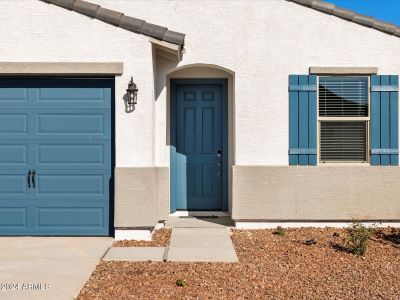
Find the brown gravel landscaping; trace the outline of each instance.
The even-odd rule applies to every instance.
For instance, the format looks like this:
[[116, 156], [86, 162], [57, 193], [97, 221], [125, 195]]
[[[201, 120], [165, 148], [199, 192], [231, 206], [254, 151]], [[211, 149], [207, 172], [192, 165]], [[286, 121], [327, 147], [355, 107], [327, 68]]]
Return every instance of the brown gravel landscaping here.
[[[272, 233], [274, 230], [233, 231], [231, 236], [241, 263], [234, 264], [220, 263], [162, 263], [146, 262], [142, 263], [120, 262], [101, 262], [97, 267], [77, 298], [81, 300], [88, 299], [400, 299], [400, 230], [384, 229], [374, 233], [364, 257], [347, 253], [343, 239], [347, 233], [343, 230], [335, 229], [287, 229], [283, 237]], [[180, 287], [175, 283], [180, 279], [185, 279], [186, 287]], [[303, 243], [313, 240], [309, 245]]]
[[144, 241], [126, 240], [116, 241], [114, 242], [113, 247], [166, 247], [169, 243], [170, 238], [172, 229], [162, 228], [162, 229], [156, 230], [153, 232], [151, 241]]

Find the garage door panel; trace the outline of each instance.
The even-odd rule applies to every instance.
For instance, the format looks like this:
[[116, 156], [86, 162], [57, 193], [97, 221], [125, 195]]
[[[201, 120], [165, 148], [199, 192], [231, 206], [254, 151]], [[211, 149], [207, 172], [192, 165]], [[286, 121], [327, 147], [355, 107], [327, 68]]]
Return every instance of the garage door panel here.
[[33, 199], [28, 201], [6, 201], [2, 202], [6, 207], [0, 207], [0, 235], [11, 235], [15, 234], [22, 235], [55, 235], [59, 234], [68, 235], [108, 235], [109, 217], [109, 204], [108, 199], [105, 198], [100, 201], [87, 201], [82, 197], [79, 202], [71, 201], [66, 202], [61, 199], [57, 199], [57, 201], [44, 199], [38, 200]]
[[27, 175], [25, 174], [8, 174], [6, 175], [0, 175], [0, 199], [9, 199], [10, 197], [14, 198], [17, 197], [25, 197], [27, 194]]
[[82, 103], [89, 102], [91, 103], [96, 102], [104, 103], [105, 95], [104, 97], [105, 89], [93, 88], [83, 88], [80, 87], [76, 88], [41, 88], [37, 89], [37, 102], [58, 102], [56, 103], [64, 102], [72, 102], [76, 104], [82, 105]]
[[104, 217], [104, 207], [41, 207], [36, 209], [37, 221], [36, 228], [44, 227], [61, 228], [63, 229], [68, 228], [97, 228], [101, 229], [105, 226]]
[[35, 159], [36, 168], [49, 169], [57, 169], [61, 168], [66, 169], [109, 169], [111, 164], [109, 152], [111, 142], [110, 140], [104, 141], [86, 141], [74, 140], [70, 141], [60, 140], [43, 141], [39, 141], [36, 146], [36, 161]]
[[28, 149], [29, 145], [24, 143], [18, 142], [11, 141], [0, 144], [0, 167], [14, 166], [19, 165], [17, 166], [28, 167]]
[[30, 108], [18, 109], [18, 114], [15, 109], [7, 109], [0, 109], [0, 142], [5, 139], [21, 140], [54, 139], [82, 139], [86, 140], [101, 139], [110, 139], [111, 135], [111, 116], [109, 110], [99, 109], [46, 109]]
[[[114, 80], [110, 79], [30, 78], [0, 78], [0, 235], [109, 235], [110, 184], [112, 168], [111, 125], [112, 103]], [[28, 188], [28, 170], [35, 170], [35, 187]]]
[[103, 196], [105, 191], [104, 186], [104, 176], [99, 174], [100, 175], [80, 175], [53, 174], [49, 175], [38, 175], [38, 182], [36, 192], [37, 196], [48, 195], [63, 197], [91, 196]]
[[0, 82], [0, 106], [4, 106], [8, 107], [13, 106], [25, 106], [29, 104], [31, 100], [29, 96], [29, 92], [28, 88], [22, 88], [17, 86], [17, 84], [1, 84]]
[[1, 114], [0, 112], [0, 136], [5, 136], [22, 135], [26, 136], [28, 133], [28, 113], [13, 113], [9, 114], [9, 113], [2, 112]]
[[[31, 140], [18, 138], [12, 139], [0, 139], [0, 174], [5, 174], [5, 175], [12, 174], [13, 171], [17, 171], [19, 175], [20, 174], [27, 174], [29, 169], [32, 169], [35, 155], [35, 142]], [[10, 172], [8, 173], [4, 173], [4, 171]]]
[[107, 79], [85, 79], [63, 78], [31, 79], [11, 78], [2, 78], [0, 84], [0, 106], [9, 107], [23, 106], [24, 107], [62, 108], [89, 108], [93, 107], [98, 108], [111, 108], [111, 99], [113, 95], [113, 80]]
[[98, 108], [111, 108], [111, 103], [112, 91], [112, 87], [109, 80], [94, 79], [78, 80], [60, 80], [54, 79], [49, 81], [38, 82], [35, 86], [34, 92], [32, 95], [32, 102], [36, 107], [53, 108], [89, 108], [93, 107]]
[[0, 230], [5, 229], [23, 230], [27, 228], [27, 208], [25, 207], [8, 207], [6, 208], [0, 207]]
[[105, 113], [95, 113], [92, 111], [74, 111], [68, 112], [64, 110], [63, 112], [50, 111], [38, 113], [36, 116], [37, 122], [37, 130], [36, 132], [38, 136], [49, 135], [56, 136], [59, 138], [65, 135], [71, 136], [78, 135], [97, 135], [103, 137], [107, 135], [105, 124], [109, 121]]
[[104, 165], [104, 144], [90, 145], [84, 144], [72, 145], [64, 144], [53, 145], [55, 144], [41, 144], [37, 146], [38, 152], [38, 157], [37, 162], [42, 165], [49, 164], [56, 164], [58, 165], [63, 164], [67, 165], [72, 164], [97, 164]]
[[23, 206], [32, 200], [33, 196], [28, 188], [27, 179], [27, 172], [24, 170], [6, 170], [2, 169], [4, 170], [0, 170], [0, 209], [3, 209], [15, 206]]

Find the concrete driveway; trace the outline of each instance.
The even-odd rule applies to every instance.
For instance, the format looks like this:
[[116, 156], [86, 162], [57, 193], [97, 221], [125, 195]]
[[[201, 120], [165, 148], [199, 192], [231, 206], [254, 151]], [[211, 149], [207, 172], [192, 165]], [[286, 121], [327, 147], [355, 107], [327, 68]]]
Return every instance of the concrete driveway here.
[[100, 260], [113, 242], [113, 238], [103, 237], [0, 237], [0, 299], [45, 299], [70, 300], [77, 296], [79, 292]]

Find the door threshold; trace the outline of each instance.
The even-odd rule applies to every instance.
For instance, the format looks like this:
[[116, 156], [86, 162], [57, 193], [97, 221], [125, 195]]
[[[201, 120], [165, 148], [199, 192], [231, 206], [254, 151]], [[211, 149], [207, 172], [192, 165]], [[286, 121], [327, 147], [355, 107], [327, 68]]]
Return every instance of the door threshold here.
[[168, 216], [177, 217], [185, 217], [189, 216], [198, 217], [229, 217], [231, 213], [219, 211], [177, 211], [173, 213], [168, 214], [170, 215]]

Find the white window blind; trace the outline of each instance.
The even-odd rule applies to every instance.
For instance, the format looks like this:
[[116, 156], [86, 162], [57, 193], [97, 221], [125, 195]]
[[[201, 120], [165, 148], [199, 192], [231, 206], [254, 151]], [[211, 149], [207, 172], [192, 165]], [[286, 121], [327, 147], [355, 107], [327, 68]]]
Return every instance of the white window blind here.
[[364, 117], [368, 116], [368, 79], [365, 77], [320, 77], [319, 82], [319, 115], [329, 117], [339, 116], [342, 117]]
[[333, 76], [331, 77], [320, 77], [318, 89], [319, 98], [318, 102], [319, 108], [320, 134], [320, 161], [325, 163], [330, 162], [367, 162], [368, 126], [368, 121], [369, 113], [368, 104], [369, 100], [368, 77], [355, 77]]

